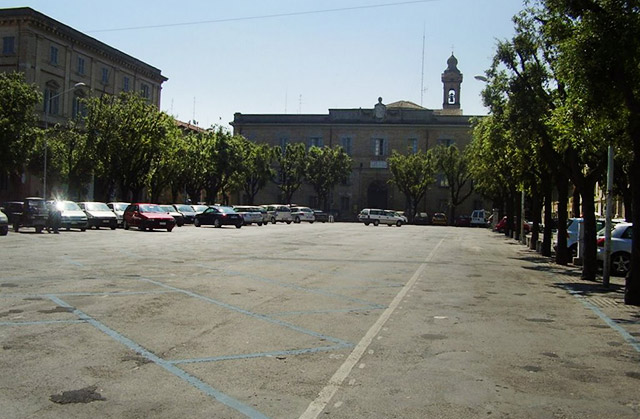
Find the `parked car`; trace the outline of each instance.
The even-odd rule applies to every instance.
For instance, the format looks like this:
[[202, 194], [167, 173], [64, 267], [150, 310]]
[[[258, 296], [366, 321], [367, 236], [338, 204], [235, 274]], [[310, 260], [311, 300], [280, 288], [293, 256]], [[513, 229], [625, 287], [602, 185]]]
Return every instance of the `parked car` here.
[[[504, 233], [506, 231], [507, 227], [507, 216], [503, 216], [503, 218], [497, 223], [494, 230], [500, 233]], [[530, 221], [523, 220], [523, 225], [525, 234], [526, 234], [530, 233], [533, 223], [534, 222]], [[518, 225], [517, 224], [517, 220], [515, 216], [514, 218], [514, 226]]]
[[271, 204], [263, 206], [267, 212], [269, 216], [269, 220], [272, 224], [276, 224], [278, 222], [285, 222], [291, 225], [292, 219], [290, 207], [286, 205], [276, 204]]
[[243, 206], [237, 205], [239, 206], [233, 206], [233, 208], [236, 212], [242, 216], [245, 225], [250, 225], [255, 223], [259, 226], [263, 226], [263, 214], [257, 207], [253, 206]]
[[195, 205], [191, 205], [191, 206], [196, 214], [202, 213], [203, 212], [209, 207], [208, 205], [200, 204], [193, 204]]
[[232, 207], [224, 206], [209, 206], [204, 212], [197, 214], [194, 221], [194, 225], [197, 227], [204, 225], [212, 225], [218, 229], [224, 225], [234, 225], [237, 229], [241, 228], [244, 223], [242, 216], [235, 211]]
[[394, 211], [371, 208], [367, 208], [360, 211], [358, 217], [358, 221], [364, 223], [367, 227], [370, 223], [377, 227], [379, 224], [396, 225], [399, 227], [406, 223], [406, 218], [402, 216]]
[[3, 212], [5, 208], [0, 208], [0, 235], [4, 236], [8, 234], [8, 224], [9, 224], [7, 215]]
[[316, 221], [320, 222], [325, 223], [329, 221], [329, 214], [319, 209], [313, 209], [314, 216]]
[[193, 224], [195, 218], [196, 212], [191, 205], [185, 204], [173, 204], [174, 208], [180, 213], [181, 213], [184, 219], [185, 223], [189, 224]]
[[114, 230], [117, 228], [118, 222], [116, 214], [104, 203], [98, 202], [81, 202], [77, 204], [84, 212], [87, 218], [88, 228], [94, 227], [98, 229], [101, 227], [108, 227]]
[[431, 224], [431, 217], [425, 212], [419, 212], [414, 216], [413, 223], [413, 224], [420, 225], [427, 225]]
[[488, 225], [489, 212], [483, 209], [473, 210], [470, 219], [470, 226], [475, 227], [487, 227]]
[[469, 227], [471, 226], [472, 216], [460, 215], [455, 218], [454, 225], [458, 227]]
[[[610, 258], [611, 274], [618, 276], [625, 276], [631, 267], [631, 249], [633, 234], [633, 223], [618, 223], [613, 229], [611, 236], [611, 260]], [[604, 237], [600, 237], [597, 242], [598, 249], [597, 254], [597, 258], [600, 262], [604, 262]]]
[[131, 227], [136, 227], [140, 230], [166, 229], [168, 233], [171, 232], [176, 223], [174, 218], [168, 214], [159, 206], [155, 204], [141, 203], [131, 203], [124, 212], [124, 229], [127, 230]]
[[315, 215], [312, 209], [307, 207], [294, 206], [290, 208], [292, 218], [295, 223], [299, 223], [302, 221], [306, 221], [312, 224], [315, 220]]
[[185, 223], [184, 216], [173, 207], [175, 206], [168, 204], [164, 204], [166, 205], [160, 205], [160, 206], [164, 212], [165, 210], [165, 212], [173, 217], [178, 227], [182, 227]]
[[[578, 234], [579, 225], [584, 222], [584, 218], [569, 218], [567, 221], [567, 246], [572, 256], [577, 256], [577, 251], [578, 243], [579, 239]], [[605, 225], [605, 219], [596, 219], [596, 231], [600, 231]], [[554, 249], [558, 246], [556, 241], [553, 245]]]
[[447, 216], [443, 213], [434, 213], [431, 221], [433, 225], [441, 225], [446, 226], [448, 223]]
[[110, 202], [106, 205], [116, 214], [118, 225], [118, 226], [122, 227], [124, 218], [123, 219], [124, 212], [130, 203], [122, 202]]
[[14, 231], [18, 232], [20, 227], [34, 227], [37, 233], [41, 233], [45, 226], [48, 215], [45, 201], [41, 198], [35, 197], [28, 197], [20, 201], [12, 201], [4, 203], [5, 213], [8, 219], [8, 223], [12, 225]]
[[88, 227], [88, 217], [76, 202], [64, 200], [60, 200], [56, 201], [52, 201], [49, 203], [60, 211], [61, 219], [60, 228], [64, 228], [68, 231], [74, 228], [84, 232]]

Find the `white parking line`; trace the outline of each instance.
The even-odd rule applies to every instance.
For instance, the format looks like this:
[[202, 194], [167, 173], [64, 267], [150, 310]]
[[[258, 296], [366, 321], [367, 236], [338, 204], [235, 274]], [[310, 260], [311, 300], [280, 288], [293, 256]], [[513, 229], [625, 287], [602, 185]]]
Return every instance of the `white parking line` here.
[[439, 247], [444, 242], [444, 238], [442, 238], [421, 264], [407, 283], [396, 296], [388, 307], [367, 332], [351, 353], [346, 360], [334, 374], [327, 385], [321, 390], [317, 398], [310, 404], [306, 410], [300, 417], [300, 419], [315, 419], [322, 412], [354, 367], [360, 360], [370, 344], [402, 301], [407, 293], [415, 284], [424, 270], [432, 259]]

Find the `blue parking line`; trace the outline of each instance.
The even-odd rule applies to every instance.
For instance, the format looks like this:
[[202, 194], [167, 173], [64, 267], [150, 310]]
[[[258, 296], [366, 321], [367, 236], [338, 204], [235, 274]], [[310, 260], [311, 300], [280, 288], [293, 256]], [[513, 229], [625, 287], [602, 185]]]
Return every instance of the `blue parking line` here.
[[66, 256], [62, 257], [62, 259], [69, 263], [78, 267], [84, 268], [85, 266], [85, 265], [79, 262], [75, 261], [72, 259]]
[[326, 335], [289, 323], [269, 317], [269, 316], [257, 313], [220, 301], [193, 292], [168, 285], [161, 282], [145, 278], [140, 278], [140, 280], [155, 284], [156, 285], [182, 293], [191, 297], [199, 299], [242, 314], [280, 326], [285, 327], [298, 332], [324, 340], [330, 341], [342, 345], [350, 345], [350, 343], [343, 340]]
[[196, 388], [209, 396], [252, 419], [267, 419], [268, 417], [249, 406], [215, 389], [201, 380], [152, 353], [130, 339], [124, 336], [100, 322], [96, 320], [80, 310], [76, 309], [54, 295], [47, 295], [48, 298], [60, 306], [69, 308], [74, 310], [72, 312], [82, 320], [90, 324], [110, 337], [153, 362]]
[[623, 338], [626, 341], [638, 352], [640, 352], [640, 342], [633, 336], [622, 327], [609, 317], [596, 306], [589, 301], [578, 291], [568, 290], [569, 293], [573, 295], [584, 305], [591, 310], [597, 315], [610, 327], [619, 333]]
[[337, 350], [353, 347], [355, 345], [349, 344], [347, 345], [337, 345], [321, 347], [310, 348], [267, 352], [246, 354], [229, 355], [223, 356], [176, 360], [166, 361], [173, 364], [201, 363], [206, 362], [216, 362], [220, 361], [244, 359], [268, 357], [272, 357], [307, 354]]
[[[56, 293], [57, 296], [121, 296], [157, 294], [166, 294], [176, 292], [174, 291], [169, 291], [151, 290], [149, 291], [124, 291], [120, 292], [116, 291], [110, 292], [76, 292]], [[0, 298], [9, 298], [32, 299], [41, 299], [51, 294], [44, 295], [40, 294], [0, 294]]]
[[34, 321], [12, 322], [0, 322], [0, 326], [22, 326], [37, 325], [60, 324], [68, 324], [87, 323], [83, 320], [50, 320], [48, 321]]

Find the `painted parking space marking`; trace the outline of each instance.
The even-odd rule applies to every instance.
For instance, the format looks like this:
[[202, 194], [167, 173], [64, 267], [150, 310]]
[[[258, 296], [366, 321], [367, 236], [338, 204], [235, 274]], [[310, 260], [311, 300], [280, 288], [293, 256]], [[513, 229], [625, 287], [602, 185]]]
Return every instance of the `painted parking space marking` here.
[[179, 378], [221, 403], [239, 412], [252, 419], [267, 419], [267, 416], [234, 398], [231, 397], [214, 388], [197, 378], [144, 348], [130, 339], [124, 336], [83, 312], [73, 307], [54, 295], [47, 295], [48, 298], [60, 306], [71, 309], [73, 313], [82, 320], [90, 324], [99, 330], [130, 349], [158, 365]]
[[85, 323], [85, 320], [50, 320], [48, 321], [32, 321], [10, 322], [0, 322], [0, 326], [27, 326], [37, 325], [60, 324], [66, 324]]
[[331, 378], [328, 383], [320, 392], [317, 398], [310, 404], [306, 410], [300, 417], [300, 419], [315, 419], [325, 408], [336, 393], [348, 375], [359, 362], [369, 346], [404, 298], [408, 291], [413, 288], [424, 271], [445, 239], [443, 237], [431, 251], [406, 284], [395, 297], [388, 307], [371, 327], [349, 355], [346, 360], [338, 369]]

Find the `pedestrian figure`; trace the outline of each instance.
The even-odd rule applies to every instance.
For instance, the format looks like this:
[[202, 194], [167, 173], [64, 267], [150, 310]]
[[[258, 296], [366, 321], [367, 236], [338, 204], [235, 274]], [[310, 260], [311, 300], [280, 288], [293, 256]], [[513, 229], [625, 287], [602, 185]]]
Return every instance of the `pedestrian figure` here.
[[49, 207], [49, 211], [46, 226], [48, 234], [53, 230], [54, 234], [59, 234], [59, 230], [61, 223], [61, 211], [57, 208], [55, 204], [54, 204]]

